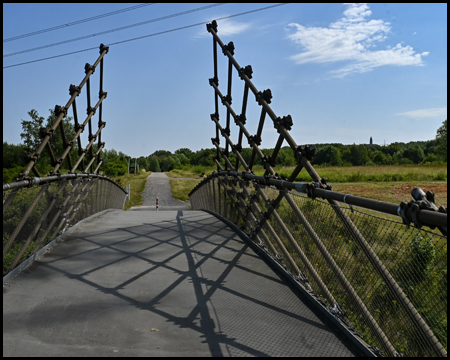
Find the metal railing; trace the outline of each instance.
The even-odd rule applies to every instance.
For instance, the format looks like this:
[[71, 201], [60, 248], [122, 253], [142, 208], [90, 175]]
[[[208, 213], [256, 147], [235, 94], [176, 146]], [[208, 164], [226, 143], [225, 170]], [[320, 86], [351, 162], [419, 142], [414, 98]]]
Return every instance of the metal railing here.
[[[284, 267], [309, 292], [356, 335], [371, 345], [372, 350], [379, 355], [400, 356], [446, 356], [447, 336], [446, 236], [419, 228], [425, 225], [446, 235], [447, 227], [446, 208], [436, 208], [432, 193], [415, 192], [415, 200], [397, 205], [334, 192], [316, 172], [310, 163], [315, 151], [314, 146], [298, 146], [288, 132], [293, 124], [290, 115], [278, 118], [269, 106], [272, 97], [270, 89], [259, 92], [250, 80], [252, 76], [251, 66], [241, 68], [234, 58], [234, 46], [232, 42], [225, 46], [217, 35], [217, 24], [213, 22], [206, 27], [213, 37], [214, 77], [209, 81], [215, 92], [215, 113], [210, 116], [216, 126], [216, 137], [211, 139], [217, 150], [217, 171], [198, 184], [189, 195], [193, 209], [207, 209], [220, 214], [237, 225]], [[298, 164], [288, 179], [282, 179], [274, 170], [277, 155], [285, 139], [293, 151]], [[266, 114], [270, 116], [280, 136], [271, 156], [266, 157], [259, 147]], [[247, 102], [249, 88], [262, 108], [256, 135], [252, 136], [245, 127]], [[232, 66], [245, 83], [241, 115], [237, 115], [231, 107]], [[228, 58], [228, 87], [226, 97], [218, 89], [217, 68], [217, 43]], [[243, 134], [253, 150], [249, 165], [241, 155]], [[300, 184], [292, 182], [304, 167], [312, 178], [313, 184]], [[230, 137], [230, 114], [239, 128], [238, 143], [234, 144]], [[255, 176], [252, 170], [257, 154], [266, 170], [264, 176]], [[226, 108], [226, 127], [222, 127], [219, 122], [218, 98]], [[353, 204], [384, 213], [383, 218], [354, 209]], [[236, 163], [232, 164], [229, 158], [229, 147], [236, 156]], [[225, 149], [220, 148], [219, 132], [225, 140]], [[384, 219], [392, 215], [397, 216], [402, 222]], [[306, 193], [308, 197], [296, 195], [291, 189]], [[221, 166], [220, 160], [225, 161], [225, 168]], [[408, 226], [412, 220], [415, 228]], [[326, 202], [316, 199], [321, 196]], [[245, 171], [239, 171], [241, 165]]]
[[[93, 65], [85, 64], [85, 76], [79, 86], [70, 85], [69, 92], [71, 97], [64, 107], [55, 106], [56, 120], [51, 128], [40, 128], [42, 141], [34, 153], [28, 155], [29, 163], [14, 183], [3, 185], [3, 271], [4, 277], [25, 260], [35, 254], [52, 240], [82, 219], [106, 209], [123, 209], [127, 192], [118, 183], [106, 176], [99, 175], [98, 171], [103, 161], [100, 156], [105, 143], [101, 141], [101, 132], [106, 123], [102, 119], [102, 103], [108, 94], [103, 91], [103, 58], [110, 48], [101, 44], [99, 57]], [[90, 93], [90, 77], [100, 63], [100, 75], [99, 100], [95, 106], [91, 108]], [[76, 99], [85, 84], [87, 92], [87, 117], [81, 125], [78, 121]], [[41, 153], [46, 147], [53, 169], [48, 176], [41, 176], [36, 166]], [[71, 106], [73, 110], [75, 137], [69, 141], [66, 137], [67, 129], [65, 129], [63, 120]], [[51, 145], [51, 138], [59, 127], [64, 148], [61, 154], [54, 154]], [[89, 130], [88, 145], [83, 150], [80, 136], [87, 124]], [[99, 108], [98, 131], [93, 135], [92, 128], [92, 117]], [[76, 142], [78, 150], [77, 159], [73, 162], [70, 154]], [[66, 159], [69, 170], [69, 174], [61, 174], [60, 170]], [[97, 152], [93, 154], [93, 145], [98, 137]], [[88, 165], [84, 164], [86, 154], [90, 155]], [[31, 170], [37, 177], [28, 177]], [[98, 162], [94, 170], [94, 160]], [[75, 171], [81, 169], [81, 174]]]
[[20, 264], [69, 228], [81, 220], [105, 209], [123, 209], [126, 193], [120, 186], [108, 177], [96, 174], [66, 174], [68, 175], [52, 176], [21, 181], [3, 186], [3, 275], [5, 276]]

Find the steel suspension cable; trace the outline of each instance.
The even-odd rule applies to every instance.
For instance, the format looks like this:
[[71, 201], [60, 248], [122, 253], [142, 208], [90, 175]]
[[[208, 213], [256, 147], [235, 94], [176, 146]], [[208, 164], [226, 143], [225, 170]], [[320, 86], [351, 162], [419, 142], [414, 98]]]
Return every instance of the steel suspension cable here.
[[[125, 40], [109, 44], [109, 46], [141, 39], [154, 36], [161, 35], [167, 33], [185, 29], [209, 23], [212, 20], [202, 22], [185, 26], [164, 31], [130, 39]], [[72, 52], [62, 54], [44, 58], [33, 60], [26, 62], [11, 65], [2, 67], [4, 69], [24, 65], [28, 64], [47, 60], [55, 58], [74, 54], [95, 49], [99, 47], [94, 47]], [[245, 15], [252, 13], [269, 9], [289, 4], [290, 3], [283, 3], [256, 9], [245, 12], [239, 13], [216, 19], [217, 20], [222, 20], [234, 17]]]

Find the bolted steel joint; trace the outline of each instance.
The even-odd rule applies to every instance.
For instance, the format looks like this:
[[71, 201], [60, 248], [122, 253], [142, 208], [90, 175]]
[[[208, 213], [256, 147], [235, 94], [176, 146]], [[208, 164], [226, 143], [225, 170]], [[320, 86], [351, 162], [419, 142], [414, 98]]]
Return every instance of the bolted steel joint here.
[[212, 113], [214, 114], [210, 114], [211, 120], [214, 121], [219, 120], [219, 115], [216, 113]]
[[241, 122], [244, 126], [246, 122], [246, 118], [244, 114], [240, 114], [242, 115], [236, 115], [235, 119], [234, 117], [235, 123], [235, 124], [239, 126], [238, 122]]
[[225, 95], [227, 96], [223, 96], [221, 100], [223, 105], [226, 105], [227, 102], [230, 106], [232, 102], [232, 100], [231, 95]]
[[306, 192], [308, 197], [315, 200], [316, 196], [314, 193], [314, 188], [319, 187], [319, 184], [314, 182], [310, 184], [306, 184]]
[[327, 183], [327, 179], [325, 178], [321, 178], [320, 181], [321, 185], [322, 183], [321, 188], [328, 190], [331, 190], [332, 188], [332, 186], [328, 184]]
[[261, 104], [262, 106], [262, 101], [265, 100], [267, 104], [270, 104], [271, 102], [272, 97], [271, 90], [269, 89], [267, 89], [262, 92], [261, 91], [256, 94], [256, 100], [260, 106]]
[[92, 71], [92, 75], [95, 71], [95, 67], [94, 66], [89, 64], [90, 63], [86, 63], [84, 68], [85, 70], [86, 75], [89, 71]]
[[79, 124], [79, 123], [75, 125], [75, 130], [77, 133], [79, 129], [80, 131], [80, 128], [83, 133], [85, 126], [84, 124]]
[[101, 54], [104, 50], [105, 51], [107, 52], [104, 54], [108, 53], [109, 49], [109, 46], [107, 46], [102, 43], [99, 48], [100, 49], [99, 53]]
[[64, 106], [56, 105], [55, 104], [55, 108], [54, 111], [56, 116], [59, 116], [61, 112], [64, 113], [64, 116], [68, 115], [67, 114], [67, 110]]
[[50, 128], [41, 127], [39, 131], [39, 134], [42, 139], [47, 135], [49, 135], [50, 139], [52, 137], [54, 133], [54, 129]]
[[214, 146], [217, 142], [217, 145], [219, 145], [218, 140], [218, 138], [211, 138], [211, 141]]
[[37, 161], [39, 158], [39, 154], [35, 152], [36, 153], [25, 153], [28, 160], [29, 161], [34, 160], [32, 161]]
[[212, 31], [210, 30], [214, 30], [215, 33], [217, 33], [217, 23], [214, 19], [211, 23], [207, 24], [206, 25], [207, 31], [210, 32]]
[[89, 106], [87, 109], [87, 115], [89, 115], [92, 111], [92, 116], [95, 115], [96, 109], [93, 107]]
[[253, 71], [251, 65], [248, 65], [244, 68], [241, 67], [238, 71], [239, 77], [242, 79], [240, 80], [244, 80], [244, 74], [249, 80], [250, 78], [251, 80]]
[[282, 118], [278, 117], [274, 122], [274, 128], [277, 129], [277, 132], [280, 133], [279, 127], [282, 126], [287, 130], [290, 131], [293, 124], [292, 117], [289, 115], [287, 115]]
[[212, 77], [214, 78], [209, 78], [209, 83], [212, 87], [213, 85], [213, 84], [217, 86], [218, 86], [218, 78], [216, 77]]
[[227, 50], [231, 55], [235, 55], [234, 54], [235, 47], [233, 42], [231, 40], [228, 44], [223, 46], [222, 51], [225, 56], [227, 55], [226, 52]]
[[73, 84], [71, 84], [69, 88], [69, 93], [71, 97], [76, 91], [77, 95], [75, 96], [79, 96], [81, 92], [81, 87], [79, 86], [77, 86]]
[[298, 146], [294, 153], [294, 156], [298, 164], [299, 163], [300, 163], [302, 155], [303, 156], [305, 156], [309, 161], [312, 160], [315, 155], [316, 149], [316, 147], [312, 145], [308, 145], [303, 147], [302, 146]]
[[259, 146], [260, 144], [261, 146], [261, 137], [257, 135], [254, 135], [253, 138], [254, 143]]
[[238, 144], [234, 144], [236, 145], [232, 145], [232, 148], [233, 152], [241, 152], [242, 150], [242, 146]]

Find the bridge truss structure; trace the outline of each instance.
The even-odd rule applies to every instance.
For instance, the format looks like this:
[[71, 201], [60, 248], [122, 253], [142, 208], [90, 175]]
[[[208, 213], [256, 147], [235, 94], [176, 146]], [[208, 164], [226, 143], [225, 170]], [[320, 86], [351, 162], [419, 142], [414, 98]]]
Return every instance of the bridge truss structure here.
[[[100, 55], [93, 65], [85, 63], [85, 76], [79, 86], [69, 85], [70, 100], [63, 106], [55, 105], [56, 120], [51, 128], [40, 128], [41, 143], [34, 153], [28, 155], [29, 162], [15, 183], [3, 185], [3, 275], [11, 274], [23, 261], [36, 257], [47, 245], [70, 227], [83, 219], [106, 209], [123, 209], [127, 192], [112, 179], [99, 173], [99, 169], [102, 163], [101, 152], [105, 144], [101, 139], [101, 133], [107, 123], [102, 120], [102, 104], [107, 95], [103, 88], [103, 59], [110, 47], [100, 44]], [[99, 99], [93, 108], [91, 105], [90, 86], [90, 77], [95, 71], [100, 64], [100, 74]], [[87, 116], [83, 123], [79, 123], [78, 118], [76, 99], [80, 94], [86, 84], [87, 100]], [[42, 176], [35, 165], [46, 148], [53, 168], [47, 176]], [[67, 114], [72, 106], [75, 136], [71, 139], [66, 138], [69, 129], [65, 129], [63, 120]], [[52, 138], [56, 131], [60, 132], [64, 150], [61, 154], [54, 154], [51, 144]], [[94, 135], [92, 127], [92, 118], [99, 109], [98, 129]], [[88, 145], [82, 148], [81, 135], [88, 125]], [[60, 170], [65, 160], [69, 170], [67, 174], [61, 174]], [[94, 154], [94, 143], [98, 138], [97, 149]], [[29, 177], [30, 172], [34, 173], [35, 177]], [[86, 165], [86, 155], [90, 155]], [[76, 148], [78, 154], [73, 154]]]
[[[211, 139], [217, 150], [215, 158], [217, 170], [200, 182], [189, 194], [193, 209], [205, 209], [219, 214], [236, 225], [251, 238], [256, 245], [283, 267], [292, 278], [377, 355], [400, 356], [447, 356], [447, 288], [446, 284], [447, 262], [447, 219], [446, 208], [434, 206], [434, 195], [430, 192], [424, 193], [420, 188], [414, 189], [412, 194], [415, 199], [398, 205], [335, 192], [318, 174], [310, 162], [315, 154], [315, 146], [299, 146], [289, 133], [293, 124], [291, 115], [278, 117], [270, 107], [272, 96], [271, 90], [258, 91], [251, 80], [253, 72], [250, 65], [241, 67], [234, 57], [235, 46], [232, 41], [225, 45], [218, 36], [217, 22], [207, 23], [207, 30], [213, 38], [214, 77], [208, 80], [214, 91], [215, 112], [211, 116], [217, 135]], [[291, 149], [298, 164], [288, 178], [282, 178], [275, 170], [277, 156], [285, 140]], [[272, 154], [267, 157], [261, 150], [261, 138], [267, 114], [270, 118], [279, 136]], [[252, 136], [246, 127], [246, 116], [249, 91], [253, 93], [261, 111], [256, 133]], [[233, 67], [244, 84], [241, 114], [237, 114], [232, 107], [231, 94]], [[226, 96], [219, 90], [217, 45], [228, 60]], [[312, 179], [312, 183], [294, 183], [302, 168], [306, 170]], [[242, 154], [244, 135], [252, 151], [250, 162], [246, 162]], [[265, 170], [263, 177], [255, 175], [253, 168], [258, 157]], [[237, 143], [231, 140], [230, 117], [238, 127]], [[226, 110], [225, 124], [219, 122], [219, 99]], [[226, 143], [221, 148], [219, 133]], [[235, 161], [230, 159], [231, 152], [235, 155]]]

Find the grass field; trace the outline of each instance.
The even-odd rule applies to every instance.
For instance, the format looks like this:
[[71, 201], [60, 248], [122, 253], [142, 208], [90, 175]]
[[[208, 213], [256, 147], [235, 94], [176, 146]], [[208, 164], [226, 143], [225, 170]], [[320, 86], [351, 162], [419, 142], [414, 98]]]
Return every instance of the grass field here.
[[130, 190], [131, 194], [130, 197], [130, 201], [126, 201], [124, 208], [124, 210], [127, 210], [133, 206], [142, 205], [143, 201], [142, 194], [145, 188], [148, 176], [150, 176], [151, 172], [140, 171], [138, 175], [131, 174], [127, 174], [120, 176], [114, 178], [114, 180], [118, 182], [123, 188], [130, 183]]
[[[403, 166], [382, 166], [338, 167], [315, 167], [319, 175], [326, 178], [334, 191], [350, 194], [393, 203], [408, 202], [412, 199], [410, 192], [415, 187], [421, 187], [425, 192], [429, 190], [435, 193], [436, 206], [447, 206], [447, 167], [443, 165], [405, 165]], [[187, 195], [198, 182], [191, 180], [171, 181], [171, 186], [176, 187], [173, 197], [186, 201]], [[185, 177], [202, 179], [196, 169], [188, 170], [175, 170], [166, 173], [168, 177], [177, 178]], [[303, 169], [295, 181], [311, 182], [309, 174]], [[282, 167], [276, 170], [282, 175], [286, 177], [293, 171], [294, 167]], [[260, 175], [264, 174], [262, 167], [255, 167], [255, 174]], [[204, 174], [210, 174], [215, 168], [208, 169], [203, 168]]]
[[175, 179], [169, 181], [172, 191], [172, 197], [184, 201], [189, 201], [189, 197], [188, 195], [191, 190], [199, 183], [199, 180], [179, 180]]
[[[323, 178], [326, 178], [329, 183], [361, 182], [378, 182], [413, 181], [447, 181], [447, 165], [403, 165], [401, 166], [361, 166], [339, 167], [323, 167], [319, 166], [315, 167], [316, 172]], [[292, 172], [295, 167], [281, 167], [276, 170], [281, 176], [287, 178]], [[303, 170], [296, 178], [295, 181], [301, 181], [310, 182], [311, 178], [307, 172]], [[255, 168], [255, 175], [264, 175], [264, 169], [259, 169]]]

